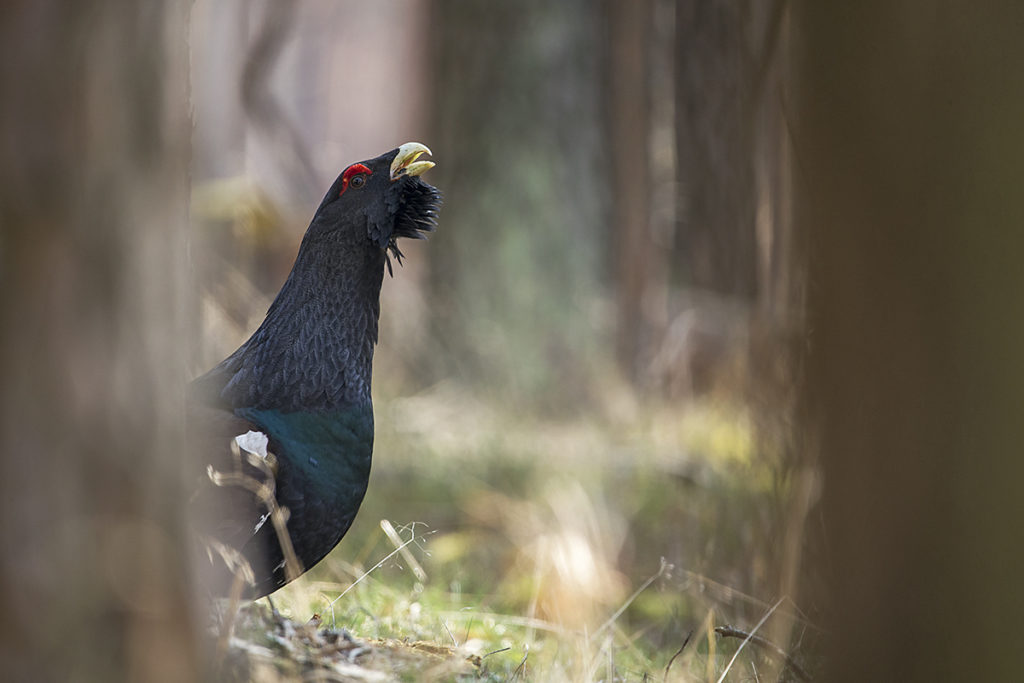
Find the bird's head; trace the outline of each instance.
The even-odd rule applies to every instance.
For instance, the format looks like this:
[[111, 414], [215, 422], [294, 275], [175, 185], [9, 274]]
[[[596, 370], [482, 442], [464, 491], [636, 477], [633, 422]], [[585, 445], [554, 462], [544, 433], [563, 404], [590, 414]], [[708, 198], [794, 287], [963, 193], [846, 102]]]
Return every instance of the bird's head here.
[[[385, 254], [394, 255], [401, 265], [402, 254], [397, 244], [399, 237], [422, 239], [436, 228], [436, 218], [441, 202], [441, 192], [418, 177], [436, 164], [419, 158], [431, 152], [424, 144], [409, 142], [376, 158], [352, 164], [341, 173], [322, 201], [311, 229], [315, 228], [325, 233], [335, 233], [339, 230], [346, 231], [344, 235], [333, 235], [350, 243], [364, 241], [369, 246], [385, 250]], [[389, 271], [391, 266], [389, 256], [387, 262]]]

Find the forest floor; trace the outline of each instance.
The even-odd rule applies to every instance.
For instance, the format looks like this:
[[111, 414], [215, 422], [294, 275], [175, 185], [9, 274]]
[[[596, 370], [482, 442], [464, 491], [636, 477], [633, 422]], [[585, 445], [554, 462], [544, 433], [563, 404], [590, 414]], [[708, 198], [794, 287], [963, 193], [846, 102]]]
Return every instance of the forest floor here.
[[[707, 402], [678, 409], [622, 411], [618, 420], [510, 418], [439, 388], [431, 394], [380, 406], [371, 487], [355, 526], [332, 554], [302, 578], [273, 595], [274, 612], [265, 600], [240, 608], [229, 636], [222, 627], [220, 662], [226, 680], [285, 681], [501, 680], [716, 681], [728, 670], [727, 680], [801, 680], [801, 662], [814, 661], [820, 633], [780, 586], [787, 534], [795, 533], [787, 503], [790, 479], [744, 411]], [[755, 632], [752, 642], [736, 635]]]

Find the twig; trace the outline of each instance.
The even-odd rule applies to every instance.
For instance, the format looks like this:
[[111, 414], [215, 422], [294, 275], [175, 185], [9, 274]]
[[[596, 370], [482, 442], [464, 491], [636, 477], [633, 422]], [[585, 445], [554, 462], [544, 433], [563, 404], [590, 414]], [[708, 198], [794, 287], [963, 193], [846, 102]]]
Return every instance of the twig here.
[[740, 653], [752, 637], [776, 610], [787, 597], [783, 596], [771, 607], [755, 626], [749, 635], [741, 644], [730, 660], [716, 683], [722, 683]]
[[723, 637], [743, 638], [745, 642], [749, 642], [782, 658], [785, 664], [799, 680], [808, 682], [812, 680], [809, 674], [796, 662], [794, 658], [780, 647], [763, 637], [731, 626], [726, 625], [715, 628], [716, 633]]
[[412, 570], [415, 577], [418, 581], [423, 582], [427, 581], [427, 574], [413, 554], [406, 547], [408, 544], [403, 543], [402, 539], [389, 520], [383, 519], [380, 522], [380, 527], [388, 538], [401, 552], [403, 558]]
[[670, 659], [665, 669], [664, 680], [668, 681], [669, 670], [676, 659], [684, 650], [690, 641], [693, 633], [692, 628], [687, 634], [681, 646]]
[[264, 506], [274, 529], [284, 558], [284, 568], [287, 581], [292, 581], [300, 576], [304, 570], [297, 556], [287, 528], [288, 510], [278, 504], [276, 497], [276, 459], [269, 452], [265, 457], [246, 451], [244, 460], [265, 478], [260, 480], [244, 471], [241, 451], [237, 442], [233, 439], [230, 444], [234, 464], [234, 472], [224, 472], [215, 470], [212, 465], [207, 467], [207, 476], [218, 487], [235, 486], [250, 491]]
[[304, 571], [301, 563], [297, 556], [286, 524], [288, 517], [286, 510], [277, 504], [275, 497], [266, 503], [270, 511], [270, 518], [285, 559], [284, 568], [287, 582], [295, 581]]
[[216, 645], [215, 661], [215, 667], [219, 670], [224, 663], [232, 635], [239, 608], [242, 592], [246, 582], [241, 570], [235, 572], [230, 589], [227, 610], [224, 615]]

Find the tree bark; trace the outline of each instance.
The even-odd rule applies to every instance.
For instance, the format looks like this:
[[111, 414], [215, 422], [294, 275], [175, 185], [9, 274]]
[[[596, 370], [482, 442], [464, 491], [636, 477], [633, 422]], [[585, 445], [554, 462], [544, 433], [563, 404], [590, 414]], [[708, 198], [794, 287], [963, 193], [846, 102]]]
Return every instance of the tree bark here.
[[831, 647], [824, 681], [913, 681], [1013, 680], [1020, 677], [1020, 663], [1010, 627], [1024, 606], [1024, 545], [1019, 525], [1024, 515], [1021, 407], [1024, 403], [1024, 324], [1018, 310], [1024, 286], [1024, 204], [1019, 183], [1024, 174], [1024, 86], [1024, 53], [1018, 29], [1024, 24], [1024, 6], [1017, 3], [823, 3], [812, 0], [795, 4], [797, 98], [794, 117], [798, 226], [810, 242], [810, 355], [807, 407], [816, 424], [825, 478], [826, 568], [832, 591]]
[[180, 458], [183, 392], [187, 207], [188, 117], [186, 5], [124, 2], [14, 0], [0, 10], [0, 321], [0, 374], [3, 386], [0, 416], [0, 593], [0, 653], [4, 680], [159, 681], [196, 680], [198, 672], [182, 536]]

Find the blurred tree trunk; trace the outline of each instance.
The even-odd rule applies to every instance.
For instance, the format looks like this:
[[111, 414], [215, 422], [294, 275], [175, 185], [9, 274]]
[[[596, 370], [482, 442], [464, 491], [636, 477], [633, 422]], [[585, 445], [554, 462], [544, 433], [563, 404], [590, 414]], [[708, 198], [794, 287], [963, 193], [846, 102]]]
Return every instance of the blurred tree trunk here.
[[0, 276], [0, 373], [3, 385], [0, 419], [0, 591], [0, 656], [5, 681], [184, 681], [198, 678], [180, 513], [181, 480], [177, 464], [182, 419], [185, 240], [187, 221], [188, 99], [185, 3], [20, 1], [5, 2], [0, 14]]
[[1024, 607], [1024, 539], [1021, 535], [1024, 427], [1020, 415], [1024, 400], [1024, 321], [1019, 311], [1024, 284], [1024, 198], [1019, 187], [1024, 176], [1024, 50], [1020, 37], [1024, 8], [1020, 3], [823, 3], [812, 0], [795, 4], [797, 216], [811, 247], [809, 407], [817, 425], [825, 477], [826, 562], [832, 589], [831, 651], [824, 681], [927, 681], [1018, 680], [1021, 674], [1013, 624]]
[[614, 188], [612, 195], [612, 249], [617, 312], [616, 349], [620, 365], [634, 382], [640, 378], [649, 355], [652, 331], [649, 312], [651, 291], [660, 271], [651, 233], [652, 172], [649, 149], [651, 140], [651, 76], [652, 0], [609, 0], [606, 4], [608, 33], [608, 136], [613, 163], [610, 170], [610, 186]]
[[740, 0], [713, 2], [706, 0], [679, 0], [676, 6], [677, 44], [676, 140], [681, 201], [676, 247], [686, 266], [681, 272], [687, 285], [752, 302], [757, 294], [757, 248], [755, 236], [755, 203], [754, 154], [757, 95], [754, 85], [759, 64], [751, 52], [751, 34], [762, 29], [754, 25], [752, 5]]
[[[624, 334], [643, 329], [651, 339], [633, 364], [645, 368], [648, 380], [670, 396], [702, 394], [719, 389], [736, 396], [752, 389], [763, 394], [760, 379], [740, 380], [732, 369], [744, 364], [759, 372], [768, 371], [791, 384], [791, 367], [776, 361], [786, 355], [786, 340], [799, 325], [802, 278], [794, 276], [790, 213], [788, 144], [782, 113], [782, 45], [786, 3], [782, 0], [765, 3], [699, 0], [656, 0], [654, 25], [656, 37], [670, 23], [668, 78], [653, 91], [655, 104], [671, 99], [667, 113], [655, 106], [650, 181], [655, 191], [651, 201], [655, 218], [651, 234], [652, 248], [636, 270], [645, 275], [645, 326], [630, 323], [621, 327]], [[666, 177], [673, 179], [669, 209], [657, 184]], [[655, 56], [663, 49], [653, 40]], [[670, 165], [658, 159], [670, 155]]]

